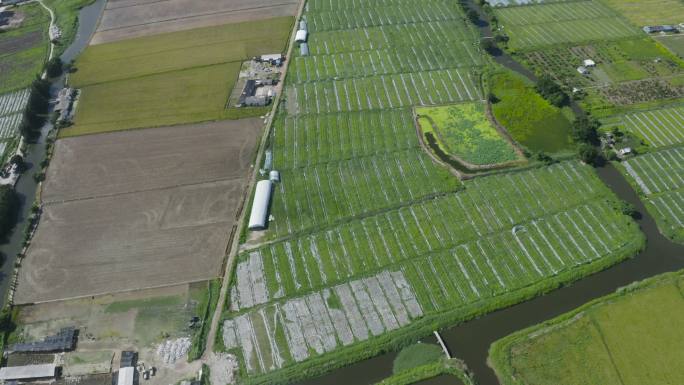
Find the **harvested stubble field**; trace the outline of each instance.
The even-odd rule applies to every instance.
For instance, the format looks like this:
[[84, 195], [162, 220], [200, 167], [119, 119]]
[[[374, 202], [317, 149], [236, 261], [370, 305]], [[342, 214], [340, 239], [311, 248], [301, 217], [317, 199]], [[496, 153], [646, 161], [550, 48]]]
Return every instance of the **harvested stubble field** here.
[[499, 8], [494, 11], [504, 30], [510, 37], [509, 47], [514, 50], [525, 50], [565, 43], [617, 39], [638, 35], [642, 32], [614, 11], [597, 0], [573, 1], [548, 3], [515, 7]]
[[267, 19], [285, 16], [294, 16], [297, 10], [299, 1], [295, 0], [234, 0], [230, 1], [212, 0], [169, 0], [164, 2], [145, 0], [114, 0], [108, 2], [95, 35], [90, 44], [99, 44], [141, 37], [180, 31], [185, 31], [198, 28], [251, 21], [258, 21], [263, 24], [268, 24]]
[[225, 110], [228, 97], [237, 79], [242, 61], [264, 53], [283, 52], [293, 20], [290, 16], [259, 22], [241, 23], [166, 34], [89, 47], [76, 63], [77, 71], [71, 78], [72, 84], [82, 90], [74, 125], [59, 132], [61, 137], [146, 127], [150, 127], [231, 118], [236, 116], [234, 110]]
[[596, 300], [552, 320], [515, 333], [494, 343], [490, 351], [490, 359], [503, 385], [536, 385], [549, 384], [568, 385], [601, 384], [605, 385], [636, 384], [662, 385], [683, 383], [684, 371], [681, 363], [684, 334], [681, 324], [684, 320], [684, 301], [681, 289], [684, 279], [682, 271], [655, 277], [619, 290], [614, 294]]
[[[478, 37], [456, 2], [426, 1], [417, 13], [414, 1], [384, 0], [378, 2], [309, 0], [304, 17], [313, 25], [309, 39], [310, 56], [295, 58], [286, 82], [285, 104], [277, 113], [269, 146], [273, 156], [273, 168], [281, 171], [282, 181], [275, 186], [269, 229], [242, 246], [230, 289], [229, 309], [224, 313], [222, 346], [239, 356], [245, 383], [275, 383], [291, 381], [375, 354], [434, 329], [509, 304], [597, 270], [629, 256], [644, 244], [636, 223], [618, 211], [616, 199], [589, 167], [573, 162], [460, 182], [420, 149], [411, 107], [481, 99]], [[398, 52], [407, 53], [400, 64], [385, 60]], [[444, 48], [444, 55], [433, 56], [428, 46]], [[564, 134], [557, 146], [567, 145], [567, 130]]]
[[477, 165], [490, 165], [518, 160], [518, 155], [512, 146], [496, 129], [486, 116], [484, 103], [474, 102], [438, 107], [424, 107], [416, 109], [416, 113], [425, 119], [425, 125], [421, 124], [421, 129], [431, 131], [438, 137], [440, 142], [445, 146], [445, 152], [452, 154], [469, 163]]
[[0, 93], [27, 87], [35, 77], [42, 70], [48, 51], [48, 39], [49, 15], [38, 3], [12, 7], [2, 14], [13, 14], [13, 17], [22, 17], [23, 20], [19, 28], [11, 29], [0, 34]]
[[[260, 119], [246, 121], [227, 121], [192, 126], [164, 128], [109, 134], [58, 141], [55, 162], [49, 170], [43, 193], [46, 201], [38, 230], [22, 263], [15, 303], [39, 302], [174, 284], [213, 278], [219, 273], [231, 229], [243, 191], [256, 140], [259, 134]], [[123, 150], [129, 158], [122, 158]]]
[[640, 194], [650, 213], [654, 216], [661, 232], [668, 237], [680, 243], [684, 243], [684, 147], [676, 147], [638, 156], [621, 163], [621, 168], [628, 179]]

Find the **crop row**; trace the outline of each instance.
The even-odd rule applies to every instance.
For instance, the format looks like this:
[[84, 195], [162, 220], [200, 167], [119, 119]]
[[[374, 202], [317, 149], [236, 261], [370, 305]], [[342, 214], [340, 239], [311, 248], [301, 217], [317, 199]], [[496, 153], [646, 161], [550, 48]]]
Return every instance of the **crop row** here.
[[309, 38], [308, 44], [311, 55], [317, 55], [382, 49], [400, 46], [413, 46], [420, 47], [438, 43], [453, 43], [465, 41], [471, 42], [475, 40], [474, 31], [462, 20], [445, 21], [409, 24], [403, 24], [335, 31], [312, 33]]
[[283, 235], [331, 224], [345, 218], [361, 215], [366, 213], [419, 199], [431, 194], [436, 194], [457, 189], [460, 184], [446, 170], [436, 167], [422, 151], [415, 149], [368, 157], [361, 157], [350, 160], [322, 164], [312, 167], [282, 171], [282, 182], [276, 188], [272, 211], [274, 218], [275, 235]]
[[430, 2], [426, 4], [420, 3], [398, 7], [379, 7], [356, 9], [344, 9], [313, 13], [309, 12], [306, 17], [309, 32], [318, 32], [348, 29], [354, 29], [397, 24], [420, 23], [436, 21], [444, 21], [464, 17], [457, 3]]
[[595, 0], [579, 1], [541, 4], [528, 6], [499, 9], [496, 12], [498, 18], [501, 23], [507, 26], [519, 25], [550, 24], [574, 20], [586, 20], [604, 18], [617, 17], [616, 13], [606, 6]]
[[20, 125], [22, 120], [22, 113], [15, 113], [10, 115], [0, 116], [0, 140], [12, 138], [16, 136]]
[[[306, 2], [306, 14], [315, 12], [336, 10], [351, 9], [373, 8], [380, 7], [405, 7], [415, 5], [415, 0], [375, 0], [371, 1], [365, 0], [310, 0]], [[449, 0], [422, 0], [420, 4], [443, 3], [449, 3]]]
[[28, 101], [29, 96], [30, 92], [29, 89], [26, 89], [18, 91], [4, 94], [0, 95], [0, 116], [14, 113], [23, 111]]
[[622, 119], [626, 129], [637, 134], [643, 138], [651, 145], [655, 147], [668, 146], [684, 143], [684, 106], [678, 106], [661, 109], [634, 113], [625, 115]]
[[318, 291], [303, 297], [291, 299], [239, 315], [223, 323], [223, 334], [224, 346], [229, 349], [237, 349], [242, 355], [246, 370], [250, 373], [265, 372], [279, 368], [290, 362], [300, 362], [312, 356], [330, 352], [339, 347], [362, 341], [409, 324], [411, 320], [422, 316], [423, 312], [410, 286], [401, 272], [384, 271], [373, 276]]
[[588, 41], [599, 39], [615, 39], [633, 36], [638, 32], [623, 19], [615, 17], [596, 20], [575, 20], [545, 24], [524, 25], [512, 26], [507, 29], [511, 39], [510, 46], [513, 48], [524, 49], [558, 44], [563, 43]]
[[380, 111], [312, 115], [280, 116], [273, 129], [274, 167], [279, 170], [313, 166], [317, 164], [380, 154], [414, 148], [419, 146], [410, 110], [386, 110]]
[[[253, 251], [258, 257], [258, 274], [237, 274], [237, 287], [248, 300], [245, 304], [240, 294], [233, 302], [236, 307], [246, 307], [284, 296], [290, 296], [322, 286], [343, 282], [356, 276], [441, 250], [450, 249], [470, 240], [501, 232], [509, 232], [521, 224], [579, 207], [607, 193], [585, 167], [572, 162], [561, 165], [519, 173], [481, 178], [466, 182], [465, 190], [343, 224], [325, 231], [320, 231], [292, 240], [278, 242]], [[610, 209], [597, 205], [590, 208], [576, 208], [591, 221], [610, 215]], [[246, 266], [255, 266], [252, 253], [241, 256], [237, 269], [254, 270]], [[250, 282], [264, 282], [263, 289], [259, 289], [261, 301], [253, 299]]]
[[296, 57], [291, 67], [291, 80], [296, 83], [355, 77], [362, 77], [420, 71], [428, 71], [458, 67], [475, 66], [480, 64], [480, 55], [474, 45], [466, 41], [441, 44], [433, 44], [426, 46], [401, 46], [397, 48], [367, 51], [359, 51], [328, 55], [323, 55]]
[[408, 107], [419, 105], [432, 105], [481, 99], [477, 76], [473, 71], [464, 69], [445, 70], [422, 72], [333, 81], [297, 84], [288, 86], [288, 95], [294, 96], [287, 100], [289, 110], [302, 114], [313, 113], [318, 114], [336, 112], [386, 109]]
[[684, 188], [684, 148], [679, 147], [668, 150], [660, 151], [639, 156], [623, 162], [623, 164], [626, 170], [640, 188], [644, 195], [651, 195], [663, 192]]

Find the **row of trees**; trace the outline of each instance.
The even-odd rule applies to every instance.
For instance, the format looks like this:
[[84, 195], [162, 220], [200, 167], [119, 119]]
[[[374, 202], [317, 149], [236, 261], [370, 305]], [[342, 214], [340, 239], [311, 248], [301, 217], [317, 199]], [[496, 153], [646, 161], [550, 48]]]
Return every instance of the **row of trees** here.
[[50, 81], [43, 79], [37, 77], [32, 84], [29, 99], [23, 114], [23, 118], [19, 128], [21, 135], [29, 142], [35, 141], [40, 135], [40, 129], [46, 121], [49, 109], [50, 89]]

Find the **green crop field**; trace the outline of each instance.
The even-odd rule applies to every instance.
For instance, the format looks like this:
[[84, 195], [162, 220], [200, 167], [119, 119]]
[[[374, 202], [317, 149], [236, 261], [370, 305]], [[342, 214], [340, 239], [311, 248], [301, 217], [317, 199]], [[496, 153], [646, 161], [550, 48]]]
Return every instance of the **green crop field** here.
[[684, 147], [675, 147], [635, 157], [621, 163], [621, 168], [628, 179], [640, 194], [648, 209], [655, 218], [661, 232], [677, 242], [684, 243]]
[[666, 47], [674, 54], [681, 58], [684, 58], [684, 35], [679, 34], [675, 35], [671, 35], [655, 36], [654, 39], [661, 43]]
[[497, 72], [490, 79], [491, 91], [498, 101], [492, 104], [492, 111], [497, 120], [510, 134], [517, 142], [526, 147], [531, 151], [540, 151], [551, 153], [567, 151], [572, 148], [572, 142], [570, 136], [571, 123], [561, 110], [552, 105], [534, 90], [534, 87], [526, 83], [524, 79], [515, 74], [508, 72]]
[[420, 117], [425, 117], [428, 125], [432, 126], [440, 140], [446, 147], [445, 152], [452, 154], [469, 163], [477, 165], [485, 165], [509, 162], [517, 160], [518, 156], [511, 144], [505, 139], [500, 134], [488, 119], [485, 113], [485, 105], [481, 102], [473, 102], [446, 106], [432, 107], [422, 107], [415, 110]]
[[604, 126], [608, 125], [618, 127], [636, 135], [642, 139], [650, 146], [657, 148], [681, 144], [684, 144], [684, 106], [680, 105], [666, 107], [650, 110], [637, 111], [609, 118], [603, 121]]
[[618, 39], [637, 35], [643, 33], [614, 11], [596, 0], [584, 0], [582, 1], [558, 2], [514, 7], [498, 8], [494, 11], [500, 23], [504, 28], [504, 32], [510, 36], [509, 48], [516, 50], [526, 50], [565, 43], [602, 40]]
[[679, 0], [602, 0], [611, 7], [616, 10], [637, 26], [675, 24], [682, 22], [682, 15], [684, 15], [684, 3]]
[[682, 342], [684, 338], [684, 330], [680, 327], [684, 319], [684, 301], [681, 289], [684, 278], [682, 271], [655, 277], [619, 290], [614, 294], [601, 298], [550, 321], [515, 333], [494, 343], [490, 350], [490, 359], [502, 385], [573, 385], [596, 384], [609, 385], [638, 384], [661, 385], [683, 383], [684, 379]]
[[41, 72], [48, 53], [48, 39], [49, 15], [38, 3], [21, 5], [12, 9], [15, 13], [23, 15], [24, 19], [19, 28], [9, 30], [0, 34], [0, 94], [10, 91], [28, 87], [33, 79]]
[[[627, 258], [643, 246], [644, 239], [634, 221], [621, 213], [615, 196], [600, 182], [591, 167], [573, 161], [462, 181], [436, 163], [421, 147], [413, 116], [413, 108], [476, 102], [457, 112], [474, 117], [466, 129], [493, 134], [491, 126], [483, 127], [481, 74], [483, 61], [478, 35], [457, 2], [434, 0], [417, 3], [406, 0], [380, 0], [376, 2], [309, 0], [303, 16], [309, 26], [309, 55], [302, 57], [296, 46], [268, 143], [263, 168], [279, 170], [282, 180], [274, 185], [268, 230], [245, 234], [235, 266], [218, 346], [238, 356], [241, 377], [246, 384], [291, 382], [382, 352], [444, 326], [514, 303]], [[559, 152], [570, 147], [569, 124], [562, 111], [551, 106], [517, 77], [512, 92], [504, 94], [505, 79], [497, 82], [501, 116], [531, 142]], [[533, 130], [539, 130], [542, 142], [534, 142]], [[486, 156], [472, 149], [472, 157]]]
[[237, 79], [241, 63], [255, 55], [284, 51], [288, 34], [291, 30], [293, 18], [285, 17], [265, 21], [232, 24], [158, 35], [93, 46], [89, 47], [76, 63], [77, 70], [71, 77], [71, 83], [83, 90], [73, 126], [60, 131], [60, 136], [67, 136], [231, 118], [251, 113], [263, 114], [263, 109], [234, 110], [225, 108], [230, 93]]

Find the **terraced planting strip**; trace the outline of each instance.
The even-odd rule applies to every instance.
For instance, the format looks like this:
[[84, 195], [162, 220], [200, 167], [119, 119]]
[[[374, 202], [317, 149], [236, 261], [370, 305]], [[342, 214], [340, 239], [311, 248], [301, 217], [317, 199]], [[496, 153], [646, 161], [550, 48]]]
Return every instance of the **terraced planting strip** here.
[[616, 39], [638, 35], [640, 31], [608, 7], [595, 0], [549, 3], [516, 7], [509, 7], [497, 9], [495, 14], [511, 39], [509, 46], [514, 49], [528, 49], [564, 43]]
[[647, 208], [656, 219], [661, 232], [677, 242], [684, 243], [684, 147], [673, 148], [638, 156], [621, 163], [621, 169], [639, 192]]
[[680, 144], [684, 144], [684, 105], [659, 109], [632, 113], [622, 116], [621, 120], [627, 130], [637, 134], [653, 147], [662, 147]]
[[[243, 356], [248, 373], [263, 373], [375, 337], [413, 324], [411, 320], [438, 318], [447, 313], [465, 318], [474, 309], [470, 305], [492, 304], [505, 296], [515, 296], [519, 291], [539, 284], [582, 274], [594, 266], [605, 266], [630, 255], [642, 244], [642, 237], [633, 221], [617, 211], [615, 197], [598, 179], [591, 168], [575, 162], [567, 162], [543, 168], [480, 178], [465, 182], [464, 190], [385, 212], [251, 250], [239, 256], [236, 279], [231, 291], [231, 312], [224, 330], [224, 345]], [[323, 308], [311, 303], [331, 290], [341, 298], [326, 301], [329, 318], [347, 318], [354, 339], [345, 327], [324, 328], [326, 317], [316, 320], [309, 314]], [[286, 327], [278, 327], [277, 323], [300, 322], [304, 337]], [[249, 325], [264, 314], [271, 324], [267, 328]], [[278, 321], [278, 310], [295, 307], [285, 321]], [[274, 331], [286, 329], [284, 338], [270, 338]], [[395, 286], [379, 278], [389, 274], [394, 280]], [[294, 341], [307, 341], [305, 350]], [[347, 299], [351, 292], [357, 302]], [[331, 312], [336, 305], [341, 313]], [[271, 354], [279, 351], [278, 359]], [[237, 330], [235, 338], [230, 330]]]

